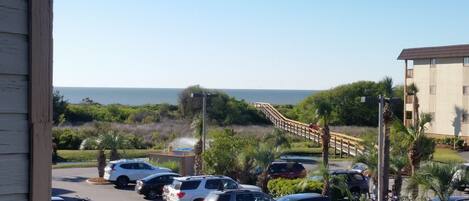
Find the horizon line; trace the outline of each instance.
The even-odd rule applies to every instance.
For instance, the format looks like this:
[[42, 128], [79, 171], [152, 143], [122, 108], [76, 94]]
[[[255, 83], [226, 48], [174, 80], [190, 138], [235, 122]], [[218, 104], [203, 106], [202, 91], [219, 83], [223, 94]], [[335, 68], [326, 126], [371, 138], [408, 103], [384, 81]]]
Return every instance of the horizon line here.
[[[184, 89], [188, 87], [181, 88], [177, 87], [117, 87], [99, 86], [53, 86], [53, 88], [94, 88], [99, 89], [97, 88], [114, 89]], [[317, 90], [319, 89], [285, 89], [263, 88], [249, 88], [251, 89], [243, 88], [208, 88], [200, 86], [203, 87], [201, 88], [216, 90], [279, 90], [298, 91], [321, 91], [325, 89]], [[195, 86], [193, 85], [192, 85], [190, 86]]]

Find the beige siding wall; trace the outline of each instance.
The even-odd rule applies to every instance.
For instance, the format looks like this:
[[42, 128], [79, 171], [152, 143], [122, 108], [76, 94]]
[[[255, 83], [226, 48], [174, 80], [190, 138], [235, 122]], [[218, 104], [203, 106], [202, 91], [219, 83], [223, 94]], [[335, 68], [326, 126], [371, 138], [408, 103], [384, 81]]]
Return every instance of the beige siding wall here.
[[28, 27], [27, 0], [0, 0], [0, 98], [0, 182], [0, 201], [17, 201], [28, 200], [29, 186], [29, 146], [28, 111]]
[[[469, 109], [469, 98], [463, 95], [463, 85], [469, 85], [469, 67], [463, 67], [463, 58], [439, 58], [436, 67], [430, 67], [430, 59], [414, 60], [414, 77], [408, 79], [408, 84], [415, 83], [419, 89], [418, 95], [420, 107], [419, 106], [420, 113], [434, 113], [434, 119], [428, 129], [429, 133], [449, 135], [454, 136], [454, 135], [469, 136], [469, 125], [462, 123], [462, 114]], [[436, 92], [434, 96], [430, 92], [431, 85], [436, 87]], [[406, 110], [412, 110], [411, 105], [408, 104]]]

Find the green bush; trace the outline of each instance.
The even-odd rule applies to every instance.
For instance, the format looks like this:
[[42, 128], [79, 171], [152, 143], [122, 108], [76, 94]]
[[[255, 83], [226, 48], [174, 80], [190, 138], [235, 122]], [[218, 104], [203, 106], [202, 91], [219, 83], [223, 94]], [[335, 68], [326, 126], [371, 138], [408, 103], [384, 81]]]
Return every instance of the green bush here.
[[178, 173], [180, 170], [180, 164], [178, 162], [174, 161], [170, 161], [159, 163], [160, 162], [150, 161], [151, 164], [155, 166], [168, 168], [172, 170], [174, 172]]
[[80, 145], [82, 142], [86, 137], [80, 130], [69, 128], [55, 128], [52, 130], [53, 140], [53, 141], [56, 145], [58, 150], [59, 149], [71, 150], [75, 150], [79, 149]]
[[[268, 189], [270, 194], [274, 197], [278, 197], [291, 194], [301, 193], [312, 192], [317, 193], [321, 193], [323, 184], [321, 183], [323, 182], [307, 180], [309, 181], [307, 181], [303, 179], [292, 179], [294, 180], [286, 179], [273, 179], [268, 182]], [[306, 182], [306, 185], [303, 186], [303, 182]]]
[[[359, 97], [368, 96], [376, 97], [384, 92], [384, 83], [380, 82], [366, 81], [360, 81], [352, 83], [341, 85], [334, 88], [316, 93], [308, 97], [292, 109], [285, 108], [281, 108], [281, 111], [285, 112], [287, 116], [293, 117], [298, 120], [304, 122], [316, 122], [316, 112], [317, 103], [323, 101], [330, 103], [332, 107], [331, 125], [345, 125], [368, 126], [376, 127], [378, 120], [378, 106], [374, 103], [362, 103]], [[400, 118], [402, 116], [403, 100], [397, 104], [393, 105], [392, 109], [396, 117]]]

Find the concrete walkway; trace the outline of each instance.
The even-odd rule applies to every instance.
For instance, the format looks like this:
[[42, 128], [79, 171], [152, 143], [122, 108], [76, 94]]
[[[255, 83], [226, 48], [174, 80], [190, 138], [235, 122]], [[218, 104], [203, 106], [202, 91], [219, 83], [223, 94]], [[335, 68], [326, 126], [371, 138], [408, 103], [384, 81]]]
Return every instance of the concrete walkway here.
[[466, 152], [458, 152], [459, 155], [467, 162], [469, 162], [469, 151], [464, 151]]

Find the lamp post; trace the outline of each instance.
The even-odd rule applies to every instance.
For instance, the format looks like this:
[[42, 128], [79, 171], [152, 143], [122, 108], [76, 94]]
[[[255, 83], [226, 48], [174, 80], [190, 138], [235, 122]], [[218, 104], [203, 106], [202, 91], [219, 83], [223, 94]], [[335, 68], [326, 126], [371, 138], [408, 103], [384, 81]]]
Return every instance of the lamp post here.
[[375, 103], [378, 102], [379, 109], [378, 120], [378, 190], [377, 201], [386, 201], [388, 196], [389, 184], [389, 178], [390, 152], [389, 127], [388, 123], [390, 122], [392, 118], [391, 105], [396, 102], [401, 100], [397, 98], [386, 98], [381, 95], [377, 97], [361, 97], [361, 102]]
[[202, 97], [202, 152], [205, 152], [206, 146], [206, 99], [212, 94], [205, 92], [201, 92], [203, 93], [191, 93], [191, 97], [193, 98], [198, 97]]

